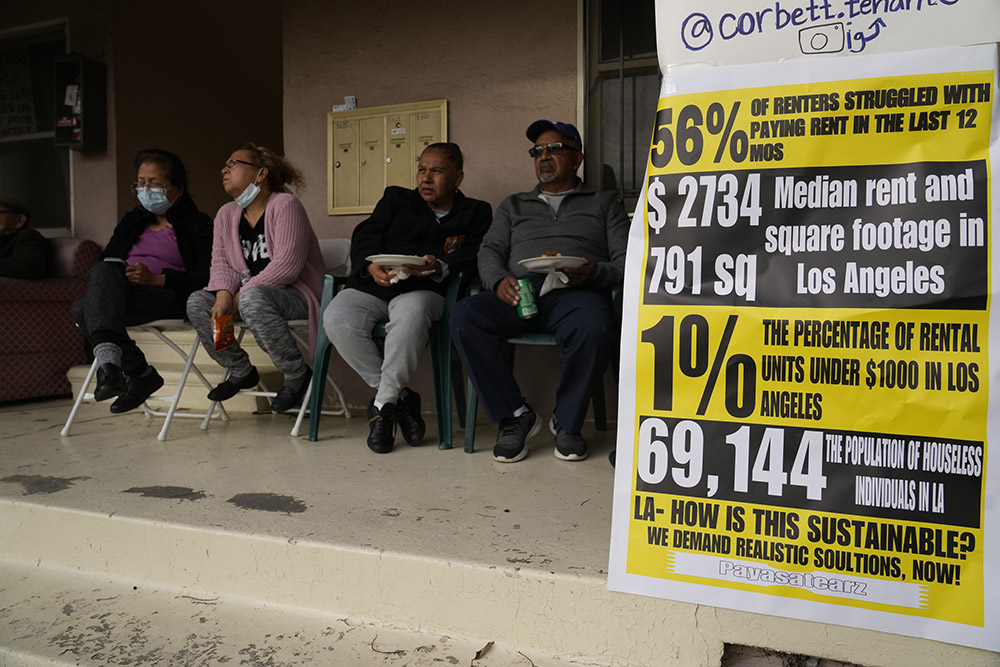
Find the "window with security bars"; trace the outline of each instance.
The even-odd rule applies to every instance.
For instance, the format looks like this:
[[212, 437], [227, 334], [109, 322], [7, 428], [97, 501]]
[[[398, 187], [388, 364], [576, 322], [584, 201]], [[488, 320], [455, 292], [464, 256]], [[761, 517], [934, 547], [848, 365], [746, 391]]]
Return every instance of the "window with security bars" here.
[[21, 200], [33, 209], [32, 226], [58, 235], [67, 233], [71, 227], [70, 200], [70, 170], [68, 150], [55, 147], [55, 105], [54, 59], [66, 55], [66, 32], [65, 23], [0, 31], [0, 194]]
[[641, 190], [660, 85], [660, 77], [657, 63], [654, 0], [587, 0], [585, 39], [587, 66], [587, 123], [585, 180], [596, 189], [617, 191], [627, 211], [631, 212]]

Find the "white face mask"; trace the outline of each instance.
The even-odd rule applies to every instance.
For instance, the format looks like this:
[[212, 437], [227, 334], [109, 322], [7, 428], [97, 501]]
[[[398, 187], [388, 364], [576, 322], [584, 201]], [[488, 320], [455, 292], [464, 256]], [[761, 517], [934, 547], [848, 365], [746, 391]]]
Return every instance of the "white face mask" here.
[[247, 186], [244, 190], [235, 200], [241, 208], [246, 209], [255, 199], [261, 190], [260, 186], [256, 185], [256, 181], [259, 177], [262, 170], [260, 170], [253, 180]]
[[161, 188], [153, 188], [148, 186], [136, 189], [137, 199], [146, 210], [155, 215], [160, 215], [167, 212], [171, 207], [173, 203], [167, 197], [165, 192], [169, 189]]

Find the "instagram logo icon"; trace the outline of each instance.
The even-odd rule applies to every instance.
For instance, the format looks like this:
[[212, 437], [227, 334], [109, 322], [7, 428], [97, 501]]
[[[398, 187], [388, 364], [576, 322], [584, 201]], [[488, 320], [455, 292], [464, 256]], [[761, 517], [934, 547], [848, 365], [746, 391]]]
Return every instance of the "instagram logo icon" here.
[[806, 54], [836, 53], [843, 50], [845, 45], [845, 31], [842, 23], [832, 23], [823, 25], [804, 28], [799, 31], [799, 42], [801, 53]]

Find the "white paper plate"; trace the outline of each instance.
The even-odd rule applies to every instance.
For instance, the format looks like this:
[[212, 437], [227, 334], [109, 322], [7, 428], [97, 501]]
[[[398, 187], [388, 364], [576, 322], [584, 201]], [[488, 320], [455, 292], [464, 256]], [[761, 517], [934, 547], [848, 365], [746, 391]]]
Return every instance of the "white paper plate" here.
[[367, 256], [365, 259], [377, 265], [392, 267], [397, 267], [407, 265], [414, 265], [418, 266], [426, 264], [428, 261], [425, 257], [412, 255], [380, 254]]
[[581, 257], [567, 256], [549, 256], [543, 257], [525, 258], [517, 263], [530, 271], [538, 273], [546, 273], [552, 270], [556, 270], [569, 267], [577, 267], [586, 263], [586, 259]]

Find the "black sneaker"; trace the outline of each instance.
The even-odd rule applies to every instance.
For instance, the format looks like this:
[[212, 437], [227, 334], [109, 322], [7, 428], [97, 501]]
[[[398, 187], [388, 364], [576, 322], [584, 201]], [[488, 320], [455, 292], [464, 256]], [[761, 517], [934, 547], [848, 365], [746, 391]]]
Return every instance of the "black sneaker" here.
[[588, 454], [588, 449], [585, 441], [579, 433], [571, 434], [564, 430], [554, 415], [553, 415], [549, 423], [550, 430], [555, 436], [555, 447], [554, 454], [557, 459], [568, 461], [581, 461], [587, 458]]
[[210, 391], [208, 395], [208, 399], [216, 402], [228, 400], [237, 394], [240, 390], [253, 388], [259, 384], [259, 374], [255, 366], [251, 371], [249, 375], [242, 379], [232, 380], [228, 379], [222, 382]]
[[367, 407], [367, 414], [370, 432], [367, 442], [369, 448], [376, 453], [388, 453], [393, 449], [395, 422], [393, 415], [395, 406], [391, 404], [385, 404], [380, 411], [374, 406], [374, 397]]
[[421, 400], [419, 394], [407, 388], [403, 388], [399, 396], [399, 401], [394, 414], [395, 420], [398, 425], [402, 435], [407, 444], [413, 446], [418, 445], [425, 435], [426, 426], [420, 412]]
[[94, 393], [94, 400], [100, 402], [120, 395], [125, 392], [127, 388], [125, 378], [122, 369], [118, 366], [112, 363], [105, 363], [98, 368], [97, 373], [97, 383]]
[[109, 408], [111, 413], [118, 414], [133, 410], [143, 404], [152, 394], [163, 386], [164, 382], [154, 367], [148, 366], [146, 372], [142, 375], [129, 377], [127, 391], [116, 399]]
[[500, 421], [498, 439], [493, 450], [494, 459], [500, 462], [511, 463], [519, 461], [527, 456], [526, 440], [537, 433], [541, 425], [537, 415], [528, 405], [528, 412], [518, 417], [508, 417]]
[[271, 403], [271, 408], [273, 412], [278, 413], [300, 406], [305, 394], [309, 387], [312, 377], [312, 370], [307, 368], [306, 373], [291, 384], [287, 384], [280, 389]]

